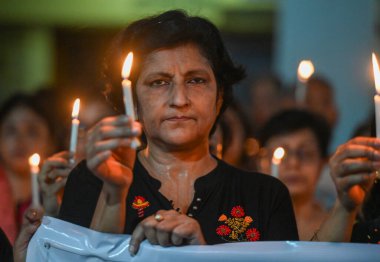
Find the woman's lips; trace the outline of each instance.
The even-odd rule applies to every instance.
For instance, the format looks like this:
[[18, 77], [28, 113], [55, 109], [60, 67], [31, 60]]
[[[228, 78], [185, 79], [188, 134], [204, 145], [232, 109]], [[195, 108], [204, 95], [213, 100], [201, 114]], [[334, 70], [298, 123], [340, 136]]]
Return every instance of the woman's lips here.
[[194, 118], [183, 116], [177, 116], [173, 117], [170, 117], [165, 120], [170, 121], [180, 121], [178, 122], [191, 120]]

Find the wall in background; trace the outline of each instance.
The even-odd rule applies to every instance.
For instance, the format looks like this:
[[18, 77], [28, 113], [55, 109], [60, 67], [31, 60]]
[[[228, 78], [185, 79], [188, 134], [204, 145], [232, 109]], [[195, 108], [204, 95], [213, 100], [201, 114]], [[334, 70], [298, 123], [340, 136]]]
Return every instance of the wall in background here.
[[307, 0], [281, 0], [279, 4], [279, 16], [277, 26], [274, 68], [286, 81], [291, 82], [295, 81], [297, 68], [299, 61], [306, 58], [313, 60], [317, 73], [326, 77], [334, 85], [336, 98], [340, 113], [340, 120], [336, 128], [331, 149], [349, 139], [356, 126], [367, 118], [372, 111], [373, 104], [372, 95], [375, 93], [371, 67], [371, 53], [374, 49], [375, 27], [375, 3], [370, 0]]

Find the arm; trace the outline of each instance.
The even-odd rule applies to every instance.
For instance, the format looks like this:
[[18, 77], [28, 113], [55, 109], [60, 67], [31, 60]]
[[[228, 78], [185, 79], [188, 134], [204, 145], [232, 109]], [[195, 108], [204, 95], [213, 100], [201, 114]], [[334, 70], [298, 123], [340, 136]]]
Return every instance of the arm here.
[[315, 235], [312, 240], [317, 241], [350, 241], [353, 225], [363, 202], [373, 183], [375, 176], [375, 171], [380, 168], [380, 151], [379, 153], [380, 143], [378, 139], [359, 137], [349, 141], [345, 144], [340, 146], [330, 160], [330, 166], [331, 172], [338, 194], [338, 198], [333, 210], [330, 215], [322, 225], [319, 231]]
[[90, 227], [94, 230], [111, 233], [122, 233], [125, 226], [126, 197], [133, 180], [133, 169], [136, 153], [130, 146], [132, 139], [141, 134], [141, 126], [137, 123], [130, 123], [129, 117], [123, 116], [109, 117], [102, 120], [89, 131], [86, 146], [87, 166], [93, 174], [103, 181], [101, 193], [98, 200], [93, 218]]

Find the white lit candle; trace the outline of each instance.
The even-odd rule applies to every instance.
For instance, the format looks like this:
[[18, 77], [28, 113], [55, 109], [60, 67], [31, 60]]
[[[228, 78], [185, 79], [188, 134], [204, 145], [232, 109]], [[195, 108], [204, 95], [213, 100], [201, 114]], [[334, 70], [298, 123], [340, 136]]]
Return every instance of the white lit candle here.
[[372, 54], [372, 59], [374, 75], [376, 91], [376, 95], [374, 97], [375, 108], [376, 120], [376, 134], [377, 138], [380, 138], [380, 93], [380, 74], [378, 62], [375, 54], [373, 52]]
[[69, 150], [73, 155], [72, 159], [71, 157], [70, 159], [70, 163], [74, 163], [75, 161], [75, 156], [77, 145], [78, 131], [80, 122], [78, 118], [79, 116], [80, 103], [80, 99], [78, 98], [77, 98], [74, 103], [72, 113], [72, 123], [71, 127], [70, 146]]
[[314, 72], [315, 71], [313, 63], [309, 60], [302, 60], [299, 64], [297, 72], [297, 77], [298, 79], [296, 87], [295, 96], [297, 104], [301, 105], [304, 104], [306, 96], [306, 83], [307, 81]]
[[32, 194], [32, 205], [35, 207], [40, 206], [39, 191], [38, 180], [39, 168], [40, 156], [36, 153], [29, 157], [29, 163], [31, 176]]
[[[130, 117], [131, 121], [134, 122], [135, 120], [135, 116], [133, 99], [132, 92], [132, 84], [130, 80], [127, 78], [129, 78], [132, 65], [133, 58], [133, 54], [131, 51], [127, 56], [124, 63], [122, 71], [122, 75], [123, 81], [122, 80], [123, 95], [125, 110], [126, 115]], [[137, 138], [133, 138], [131, 145], [131, 148], [135, 149], [141, 145], [139, 140]]]
[[271, 175], [277, 178], [279, 177], [279, 166], [283, 157], [284, 157], [285, 153], [285, 152], [284, 148], [280, 147], [278, 147], [274, 152], [272, 158], [271, 171]]

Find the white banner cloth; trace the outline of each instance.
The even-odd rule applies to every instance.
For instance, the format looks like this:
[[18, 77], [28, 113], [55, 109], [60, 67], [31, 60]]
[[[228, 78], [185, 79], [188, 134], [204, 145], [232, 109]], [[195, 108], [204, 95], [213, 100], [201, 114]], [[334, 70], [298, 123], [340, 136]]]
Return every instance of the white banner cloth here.
[[101, 233], [54, 218], [45, 216], [40, 227], [34, 235], [29, 244], [27, 254], [27, 262], [56, 261], [67, 261], [71, 262], [84, 261], [94, 262], [99, 261], [147, 261], [152, 262], [179, 261], [183, 262], [194, 261], [200, 262], [241, 261], [312, 261], [380, 261], [380, 245], [369, 244], [313, 242], [283, 241], [268, 242], [245, 242], [203, 246], [163, 247], [150, 245], [147, 241], [143, 242], [137, 255], [133, 257], [130, 256], [128, 250], [130, 235], [121, 235]]

